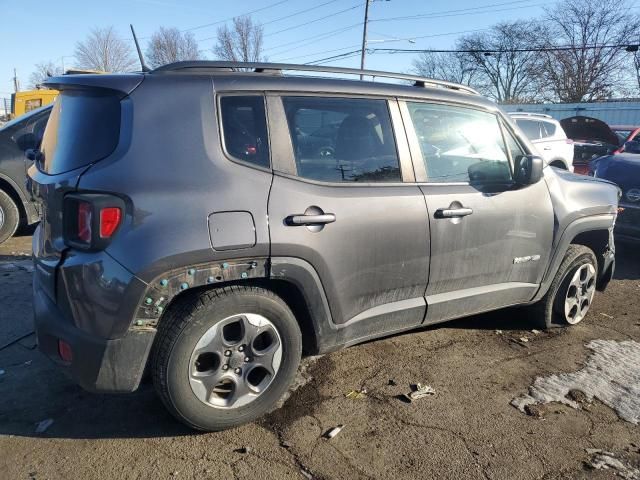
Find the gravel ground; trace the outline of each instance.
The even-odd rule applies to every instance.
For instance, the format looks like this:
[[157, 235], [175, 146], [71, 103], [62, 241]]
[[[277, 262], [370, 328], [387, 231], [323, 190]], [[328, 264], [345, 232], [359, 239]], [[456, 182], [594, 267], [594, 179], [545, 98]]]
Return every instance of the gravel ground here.
[[[584, 346], [593, 340], [640, 341], [640, 257], [635, 246], [619, 246], [617, 275], [605, 294], [598, 294], [592, 311], [584, 323], [565, 331], [532, 332], [518, 310], [503, 310], [372, 342], [306, 361], [305, 380], [281, 408], [258, 422], [221, 433], [197, 434], [187, 430], [168, 416], [148, 383], [129, 396], [92, 395], [74, 385], [38, 352], [32, 335], [6, 347], [2, 345], [31, 331], [30, 281], [29, 256], [30, 237], [17, 237], [0, 248], [0, 477], [10, 479], [108, 478], [189, 478], [238, 479], [242, 478], [341, 479], [437, 478], [474, 479], [640, 478], [640, 427], [619, 418], [615, 412], [596, 397], [590, 402], [582, 392], [569, 392], [575, 408], [563, 403], [533, 404], [523, 413], [510, 404], [513, 399], [526, 394], [536, 378], [579, 371], [593, 352]], [[408, 403], [401, 397], [417, 382], [432, 386], [437, 394]], [[337, 424], [345, 428], [330, 441], [321, 436]], [[360, 398], [346, 398], [347, 392], [367, 389]], [[627, 385], [623, 390], [638, 396], [640, 385]], [[38, 434], [38, 423], [51, 419], [40, 426], [48, 428]]]

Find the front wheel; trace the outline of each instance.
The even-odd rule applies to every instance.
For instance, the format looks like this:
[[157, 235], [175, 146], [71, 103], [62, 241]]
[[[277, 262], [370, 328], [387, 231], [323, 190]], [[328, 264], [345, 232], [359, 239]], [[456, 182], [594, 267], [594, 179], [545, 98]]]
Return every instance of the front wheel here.
[[175, 417], [192, 428], [208, 431], [222, 430], [252, 421], [272, 409], [288, 388], [295, 377], [300, 360], [302, 347], [300, 329], [292, 312], [283, 300], [268, 290], [256, 287], [233, 286], [189, 295], [169, 310], [159, 329], [152, 366], [154, 384], [164, 404]]
[[20, 214], [17, 205], [9, 195], [0, 189], [0, 245], [13, 236], [17, 229], [20, 221]]
[[543, 328], [566, 327], [580, 323], [586, 316], [591, 306], [595, 293], [598, 268], [596, 257], [592, 250], [584, 245], [570, 245], [549, 289], [543, 298], [529, 308], [531, 314], [538, 325]]

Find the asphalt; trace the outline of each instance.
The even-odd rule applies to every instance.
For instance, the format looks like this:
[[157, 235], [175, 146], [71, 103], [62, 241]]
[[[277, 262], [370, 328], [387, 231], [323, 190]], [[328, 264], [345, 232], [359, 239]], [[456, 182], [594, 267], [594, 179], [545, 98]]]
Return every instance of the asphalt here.
[[[619, 418], [616, 412], [596, 398], [590, 402], [577, 394], [579, 409], [559, 403], [539, 404], [524, 414], [510, 404], [513, 399], [527, 393], [535, 378], [580, 370], [592, 353], [585, 345], [593, 340], [640, 341], [640, 257], [635, 246], [619, 246], [617, 276], [604, 294], [599, 294], [585, 322], [568, 330], [535, 333], [517, 308], [494, 312], [372, 342], [306, 361], [299, 387], [280, 408], [259, 421], [230, 431], [207, 434], [195, 433], [181, 426], [165, 411], [148, 382], [130, 396], [91, 395], [78, 388], [37, 351], [31, 328], [29, 236], [22, 236], [0, 246], [0, 479], [126, 478], [297, 479], [388, 479], [392, 478], [507, 479], [640, 478], [640, 427]], [[408, 403], [403, 396], [416, 383], [432, 386], [436, 394]], [[323, 438], [323, 434], [337, 425], [345, 425], [333, 439]], [[638, 395], [640, 385], [625, 385], [623, 390]], [[352, 391], [367, 392], [354, 398], [345, 396]], [[36, 432], [39, 423], [49, 424], [43, 433]]]

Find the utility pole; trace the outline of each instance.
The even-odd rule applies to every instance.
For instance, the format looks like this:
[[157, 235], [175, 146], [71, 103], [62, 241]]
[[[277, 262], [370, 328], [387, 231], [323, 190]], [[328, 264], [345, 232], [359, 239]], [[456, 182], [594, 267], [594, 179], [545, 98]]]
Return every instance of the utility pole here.
[[[369, 7], [372, 0], [366, 0], [365, 7], [365, 12], [363, 30], [362, 44], [361, 55], [361, 62], [360, 69], [364, 71], [365, 61], [366, 49], [367, 39], [367, 35], [368, 17]], [[362, 73], [360, 76], [360, 80], [364, 79]]]
[[16, 93], [20, 91], [19, 81], [17, 77], [17, 73], [15, 67], [14, 70], [14, 75], [13, 79], [14, 85], [14, 90]]

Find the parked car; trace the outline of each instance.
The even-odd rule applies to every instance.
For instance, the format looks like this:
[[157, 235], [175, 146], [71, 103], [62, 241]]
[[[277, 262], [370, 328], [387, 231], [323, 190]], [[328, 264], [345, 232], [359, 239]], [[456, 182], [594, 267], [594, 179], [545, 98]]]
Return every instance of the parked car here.
[[32, 164], [25, 157], [25, 150], [32, 148], [38, 148], [51, 110], [51, 105], [32, 111], [6, 124], [0, 131], [0, 244], [11, 238], [20, 225], [29, 225], [37, 222], [39, 218], [36, 206], [31, 200], [25, 184], [27, 168]]
[[574, 172], [582, 174], [588, 174], [590, 161], [601, 156], [608, 155], [614, 152], [619, 146], [619, 141], [618, 137], [605, 122], [594, 118], [582, 116], [575, 116], [559, 121], [568, 137], [574, 141], [574, 156], [573, 160]]
[[595, 177], [608, 180], [616, 184], [621, 190], [621, 194], [618, 217], [615, 226], [615, 235], [621, 239], [639, 241], [640, 237], [640, 141], [630, 141], [625, 143], [625, 151], [620, 154], [601, 157], [591, 162], [589, 174]]
[[[617, 210], [617, 188], [609, 183], [545, 167], [529, 141], [497, 105], [465, 86], [410, 75], [306, 65], [189, 61], [162, 66], [148, 73], [68, 76], [47, 80], [48, 86], [61, 90], [29, 174], [33, 193], [42, 204], [43, 218], [34, 235], [34, 316], [39, 348], [87, 390], [125, 393], [136, 389], [144, 372], [149, 369], [160, 398], [177, 419], [198, 430], [219, 430], [251, 421], [273, 408], [295, 377], [301, 355], [325, 353], [371, 339], [508, 306], [523, 305], [543, 328], [578, 324], [588, 312], [596, 289], [604, 290], [614, 270], [613, 226]], [[283, 71], [375, 76], [376, 82], [279, 74]], [[308, 134], [322, 139], [321, 148], [298, 149]], [[377, 81], [390, 77], [415, 85]]]
[[574, 150], [573, 141], [568, 138], [559, 122], [549, 115], [544, 114], [520, 112], [513, 112], [509, 114], [531, 142], [534, 145], [546, 164], [567, 170], [573, 171], [573, 164]]
[[618, 138], [618, 143], [619, 147], [613, 152], [614, 154], [621, 153], [625, 151], [625, 144], [630, 141], [639, 140], [640, 126], [624, 125], [613, 125], [609, 127], [615, 133]]

